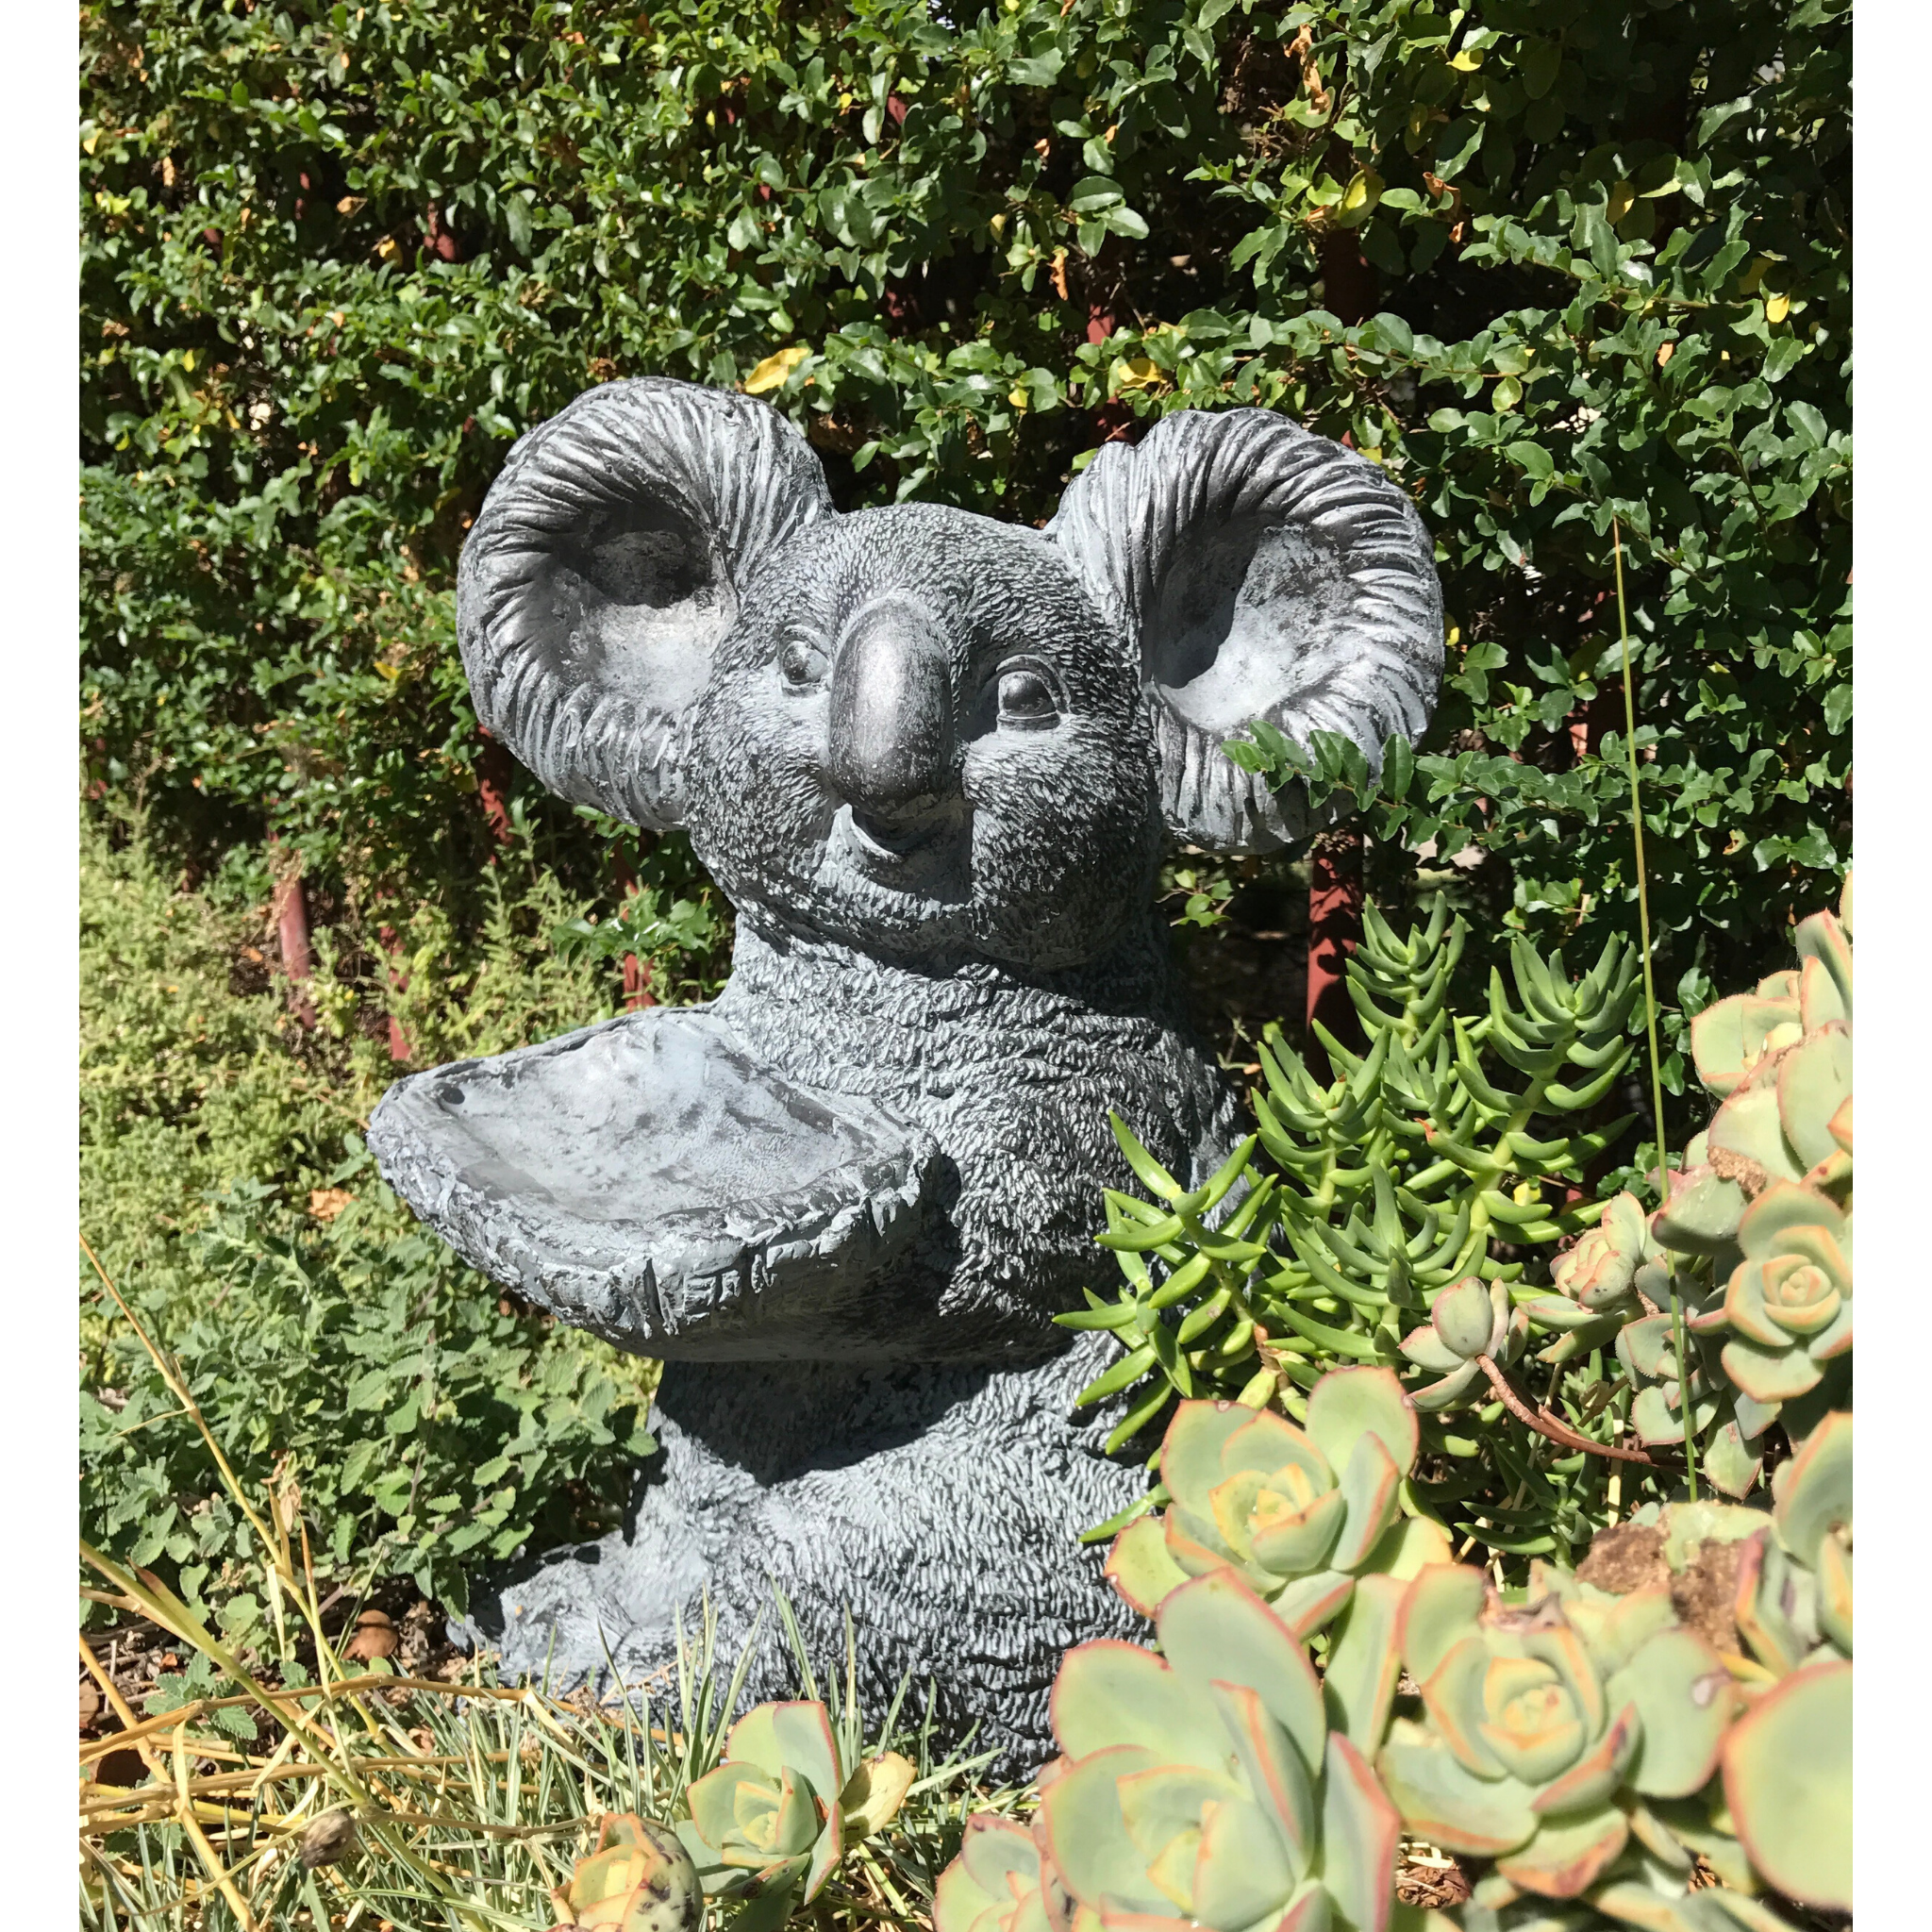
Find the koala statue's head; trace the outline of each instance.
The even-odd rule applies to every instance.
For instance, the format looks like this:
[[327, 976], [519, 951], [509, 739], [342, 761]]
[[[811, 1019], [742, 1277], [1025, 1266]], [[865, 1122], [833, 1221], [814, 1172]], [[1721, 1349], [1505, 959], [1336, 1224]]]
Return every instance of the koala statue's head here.
[[1055, 972], [1100, 957], [1146, 908], [1148, 880], [1164, 836], [1217, 851], [1265, 851], [1309, 830], [1298, 801], [1236, 767], [1220, 746], [1257, 717], [1304, 741], [1312, 728], [1347, 733], [1374, 761], [1388, 736], [1422, 730], [1441, 677], [1443, 621], [1431, 545], [1412, 507], [1375, 466], [1259, 409], [1172, 414], [1137, 447], [1103, 446], [1041, 531], [926, 504], [837, 514], [811, 447], [775, 410], [738, 394], [647, 377], [591, 391], [516, 445], [470, 535], [459, 570], [458, 638], [478, 716], [553, 791], [646, 827], [688, 826], [696, 853], [734, 902], [770, 923], [908, 961], [977, 957], [1026, 974]]

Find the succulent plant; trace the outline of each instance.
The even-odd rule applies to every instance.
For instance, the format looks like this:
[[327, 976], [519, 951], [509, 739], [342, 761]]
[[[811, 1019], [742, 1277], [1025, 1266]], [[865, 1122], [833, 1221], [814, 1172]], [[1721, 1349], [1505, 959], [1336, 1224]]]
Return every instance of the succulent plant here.
[[1402, 1657], [1420, 1687], [1426, 1721], [1398, 1720], [1376, 1763], [1384, 1784], [1411, 1830], [1453, 1851], [1494, 1858], [1500, 1878], [1520, 1891], [1558, 1899], [1578, 1898], [1610, 1876], [1635, 1832], [1673, 1842], [1651, 1807], [1700, 1791], [1714, 1771], [1736, 1697], [1726, 1668], [1707, 1641], [1677, 1624], [1667, 1591], [1650, 1589], [1616, 1598], [1571, 1579], [1524, 1607], [1506, 1605], [1477, 1570], [1442, 1565], [1424, 1571], [1411, 1585], [1401, 1613]]
[[[935, 1932], [1069, 1932], [1071, 1903], [1043, 1847], [1044, 1815], [1037, 1812], [1032, 1827], [998, 1814], [977, 1813], [966, 1819], [959, 1853], [941, 1874], [935, 1889], [933, 1914]], [[1042, 1774], [1042, 1786], [1050, 1783], [1050, 1775]]]
[[1438, 1378], [1407, 1391], [1419, 1410], [1442, 1410], [1474, 1400], [1486, 1402], [1493, 1398], [1480, 1358], [1487, 1357], [1500, 1368], [1511, 1364], [1522, 1355], [1527, 1337], [1528, 1314], [1513, 1308], [1505, 1284], [1469, 1276], [1437, 1292], [1427, 1324], [1412, 1331], [1400, 1342], [1401, 1353], [1413, 1364]]
[[[1693, 1141], [1649, 1232], [1678, 1261], [1669, 1280], [1682, 1309], [1700, 1470], [1723, 1493], [1741, 1497], [1759, 1480], [1766, 1426], [1777, 1419], [1796, 1443], [1849, 1394], [1852, 1344], [1852, 964], [1849, 878], [1838, 918], [1823, 912], [1802, 923], [1796, 934], [1799, 967], [1762, 981], [1755, 992], [1718, 1002], [1691, 1021], [1691, 1045], [1699, 1075], [1724, 1101], [1706, 1132]], [[1674, 1322], [1649, 1317], [1621, 1330], [1617, 1354], [1638, 1392], [1630, 1420], [1647, 1444], [1683, 1440], [1683, 1391]]]
[[1552, 1282], [1562, 1296], [1591, 1316], [1629, 1316], [1641, 1311], [1646, 1300], [1655, 1307], [1668, 1289], [1668, 1268], [1650, 1231], [1647, 1216], [1636, 1197], [1625, 1191], [1604, 1204], [1599, 1225], [1588, 1231], [1552, 1265]]
[[1731, 1729], [1723, 1751], [1723, 1789], [1731, 1822], [1757, 1872], [1781, 1892], [1809, 1906], [1852, 1910], [1853, 1417], [1840, 1410], [1814, 1428], [1798, 1456], [1779, 1470], [1772, 1524], [1746, 1545], [1739, 1571], [1735, 1621], [1771, 1684], [1756, 1691], [1746, 1713]]
[[1745, 1549], [1739, 1572], [1735, 1618], [1743, 1639], [1771, 1679], [1786, 1676], [1823, 1652], [1826, 1660], [1849, 1659], [1853, 1652], [1852, 1483], [1853, 1417], [1839, 1410], [1815, 1428], [1797, 1456], [1779, 1470], [1775, 1483], [1776, 1501], [1769, 1525]]
[[1665, 1246], [1712, 1257], [1725, 1285], [1721, 1305], [1701, 1311], [1693, 1324], [1702, 1331], [1727, 1330], [1722, 1366], [1741, 1395], [1737, 1419], [1743, 1438], [1754, 1441], [1786, 1404], [1811, 1397], [1798, 1416], [1799, 1433], [1832, 1403], [1844, 1377], [1832, 1370], [1851, 1350], [1852, 952], [1845, 926], [1829, 913], [1819, 913], [1797, 928], [1800, 969], [1762, 983], [1757, 993], [1720, 1002], [1692, 1021], [1692, 1048], [1701, 1077], [1725, 1098], [1703, 1138], [1703, 1164], [1682, 1178], [1653, 1230]]
[[1817, 1188], [1778, 1179], [1757, 1193], [1741, 1215], [1737, 1237], [1742, 1258], [1730, 1275], [1722, 1304], [1695, 1319], [1700, 1331], [1725, 1327], [1730, 1335], [1723, 1349], [1724, 1371], [1752, 1405], [1749, 1432], [1755, 1436], [1785, 1405], [1816, 1391], [1853, 1346], [1851, 1213]]
[[[1685, 1440], [1685, 1367], [1679, 1360], [1676, 1321], [1671, 1313], [1657, 1311], [1624, 1324], [1616, 1333], [1615, 1355], [1635, 1391], [1630, 1413], [1630, 1427], [1646, 1446], [1673, 1446]], [[1684, 1336], [1692, 1427], [1700, 1437], [1708, 1429], [1729, 1398], [1729, 1390], [1717, 1367], [1718, 1345], [1691, 1331]]]
[[1145, 1615], [1154, 1615], [1170, 1593], [1190, 1578], [1226, 1569], [1240, 1574], [1301, 1636], [1321, 1628], [1348, 1604], [1359, 1575], [1373, 1572], [1406, 1576], [1448, 1555], [1447, 1541], [1439, 1524], [1401, 1514], [1400, 1491], [1415, 1461], [1419, 1441], [1416, 1417], [1392, 1371], [1337, 1369], [1323, 1376], [1307, 1397], [1306, 1432], [1274, 1412], [1229, 1403], [1182, 1403], [1164, 1438], [1159, 1467], [1172, 1502], [1159, 1517], [1143, 1517], [1120, 1533], [1107, 1573], [1120, 1593]]
[[[1067, 1326], [1115, 1331], [1126, 1354], [1085, 1393], [1090, 1399], [1141, 1388], [1123, 1422], [1148, 1427], [1175, 1396], [1263, 1399], [1286, 1379], [1309, 1388], [1329, 1360], [1391, 1364], [1403, 1324], [1393, 1311], [1421, 1310], [1431, 1294], [1471, 1274], [1515, 1282], [1526, 1267], [1521, 1250], [1581, 1231], [1581, 1212], [1544, 1198], [1551, 1184], [1574, 1185], [1621, 1137], [1627, 1119], [1568, 1133], [1617, 1082], [1633, 1046], [1627, 1030], [1638, 989], [1636, 952], [1618, 939], [1574, 981], [1561, 958], [1516, 943], [1479, 1016], [1451, 1011], [1449, 991], [1467, 929], [1438, 897], [1427, 922], [1400, 936], [1369, 908], [1346, 979], [1369, 1037], [1358, 1055], [1318, 1027], [1328, 1066], [1319, 1079], [1274, 1026], [1256, 1050], [1261, 1080], [1253, 1097], [1260, 1145], [1244, 1154], [1246, 1196], [1205, 1242], [1180, 1211], [1181, 1183], [1127, 1157], [1152, 1199], [1109, 1198], [1107, 1245], [1118, 1251], [1125, 1286], [1112, 1303], [1089, 1291], [1089, 1306], [1058, 1318]], [[1229, 1241], [1230, 1224], [1265, 1188], [1270, 1191]], [[1140, 1257], [1145, 1253], [1167, 1268], [1164, 1280]]]
[[1724, 1791], [1733, 1823], [1757, 1872], [1777, 1890], [1807, 1905], [1846, 1911], [1852, 1910], [1853, 1664], [1821, 1658], [1799, 1669], [1759, 1698], [1731, 1730], [1723, 1752]]
[[741, 1913], [741, 1932], [782, 1922], [793, 1905], [810, 1902], [836, 1869], [847, 1845], [883, 1827], [897, 1811], [913, 1779], [913, 1766], [896, 1753], [885, 1753], [845, 1773], [826, 1708], [821, 1703], [801, 1701], [761, 1705], [739, 1720], [728, 1734], [724, 1762], [689, 1788], [690, 1820], [677, 1833], [698, 1866], [706, 1890], [752, 1896], [758, 1909], [748, 1924]]
[[553, 1890], [552, 1899], [562, 1919], [555, 1932], [699, 1932], [704, 1918], [704, 1892], [694, 1862], [674, 1829], [633, 1814], [605, 1815], [591, 1854], [576, 1863], [569, 1883]]
[[1066, 1654], [1053, 1694], [1054, 1724], [1066, 1758], [1041, 1794], [1046, 1856], [1074, 1906], [1074, 1924], [1124, 1927], [1180, 1920], [1221, 1932], [1308, 1932], [1336, 1924], [1379, 1932], [1390, 1923], [1399, 1819], [1374, 1778], [1365, 1754], [1383, 1731], [1394, 1687], [1393, 1618], [1401, 1589], [1386, 1576], [1367, 1579], [1352, 1610], [1357, 1654], [1341, 1661], [1352, 1688], [1345, 1729], [1329, 1722], [1335, 1686], [1319, 1682], [1291, 1627], [1226, 1567], [1191, 1579], [1166, 1595], [1156, 1621], [1163, 1656], [1114, 1641], [1084, 1644]]

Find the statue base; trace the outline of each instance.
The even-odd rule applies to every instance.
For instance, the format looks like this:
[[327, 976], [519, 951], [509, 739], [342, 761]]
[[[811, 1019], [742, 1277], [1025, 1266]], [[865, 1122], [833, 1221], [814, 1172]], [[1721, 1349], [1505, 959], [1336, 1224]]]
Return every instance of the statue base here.
[[678, 1617], [694, 1639], [707, 1597], [717, 1619], [717, 1663], [725, 1677], [756, 1633], [744, 1703], [799, 1695], [795, 1664], [772, 1595], [774, 1582], [790, 1600], [815, 1672], [844, 1672], [846, 1610], [855, 1625], [861, 1709], [876, 1724], [909, 1674], [908, 1710], [923, 1714], [932, 1683], [937, 1741], [957, 1741], [976, 1724], [975, 1749], [998, 1749], [997, 1777], [1025, 1777], [1054, 1754], [1047, 1698], [1064, 1649], [1088, 1638], [1144, 1636], [1143, 1625], [1103, 1579], [1106, 1547], [1076, 1540], [1146, 1492], [1146, 1471], [1102, 1451], [1119, 1403], [1074, 1414], [1073, 1398], [1114, 1356], [1098, 1331], [1043, 1363], [1022, 1369], [848, 1367], [828, 1363], [668, 1363], [650, 1423], [660, 1447], [641, 1468], [626, 1525], [601, 1540], [551, 1552], [477, 1583], [471, 1615], [453, 1634], [500, 1652], [506, 1676], [547, 1681], [553, 1691], [656, 1679], [654, 1697], [675, 1683]]

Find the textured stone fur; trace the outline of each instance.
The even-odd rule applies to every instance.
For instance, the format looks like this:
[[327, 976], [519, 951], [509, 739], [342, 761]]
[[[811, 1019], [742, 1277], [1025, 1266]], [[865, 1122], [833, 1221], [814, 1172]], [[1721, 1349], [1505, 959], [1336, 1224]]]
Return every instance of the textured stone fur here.
[[791, 1655], [770, 1592], [782, 1585], [820, 1677], [843, 1667], [846, 1610], [855, 1620], [862, 1707], [875, 1719], [910, 1674], [915, 1715], [934, 1688], [938, 1738], [955, 1741], [977, 1723], [979, 1746], [1002, 1751], [997, 1775], [1024, 1777], [1052, 1754], [1047, 1696], [1063, 1648], [1092, 1636], [1133, 1637], [1139, 1621], [1103, 1582], [1104, 1551], [1077, 1544], [1079, 1532], [1128, 1506], [1145, 1488], [1144, 1471], [1101, 1452], [1112, 1413], [1075, 1424], [1071, 1398], [1107, 1361], [1108, 1341], [1092, 1334], [1044, 1364], [1020, 1371], [948, 1367], [852, 1370], [783, 1364], [669, 1364], [653, 1421], [662, 1450], [641, 1472], [626, 1527], [594, 1543], [552, 1554], [478, 1590], [468, 1633], [501, 1650], [507, 1670], [565, 1685], [605, 1681], [611, 1662], [626, 1683], [662, 1674], [676, 1657], [675, 1617], [696, 1637], [701, 1594], [714, 1607], [725, 1675], [762, 1618], [747, 1701], [799, 1694]]

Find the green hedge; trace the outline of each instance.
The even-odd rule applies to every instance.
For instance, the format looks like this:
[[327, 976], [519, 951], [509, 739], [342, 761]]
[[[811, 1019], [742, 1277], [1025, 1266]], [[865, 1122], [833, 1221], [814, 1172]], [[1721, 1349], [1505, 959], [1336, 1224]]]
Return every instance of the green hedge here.
[[[189, 856], [258, 895], [268, 832], [303, 850], [312, 875], [356, 902], [454, 892], [489, 849], [450, 611], [462, 532], [513, 438], [598, 379], [651, 372], [752, 388], [808, 428], [846, 507], [917, 495], [1033, 521], [1095, 444], [1175, 408], [1258, 402], [1355, 443], [1409, 490], [1436, 535], [1452, 625], [1449, 683], [1398, 830], [1374, 856], [1377, 890], [1399, 893], [1416, 844], [1478, 848], [1465, 891], [1540, 941], [1635, 926], [1609, 533], [1625, 542], [1662, 981], [1693, 1003], [1780, 958], [1791, 912], [1829, 899], [1849, 841], [1849, 8], [1840, 0], [1497, 0], [1457, 10], [1398, 0], [1281, 8], [1235, 0], [625, 0], [625, 5], [400, 0], [367, 7], [120, 0], [83, 8], [84, 739], [96, 782], [138, 793]], [[606, 825], [582, 825], [518, 783], [587, 881], [604, 865]]]

